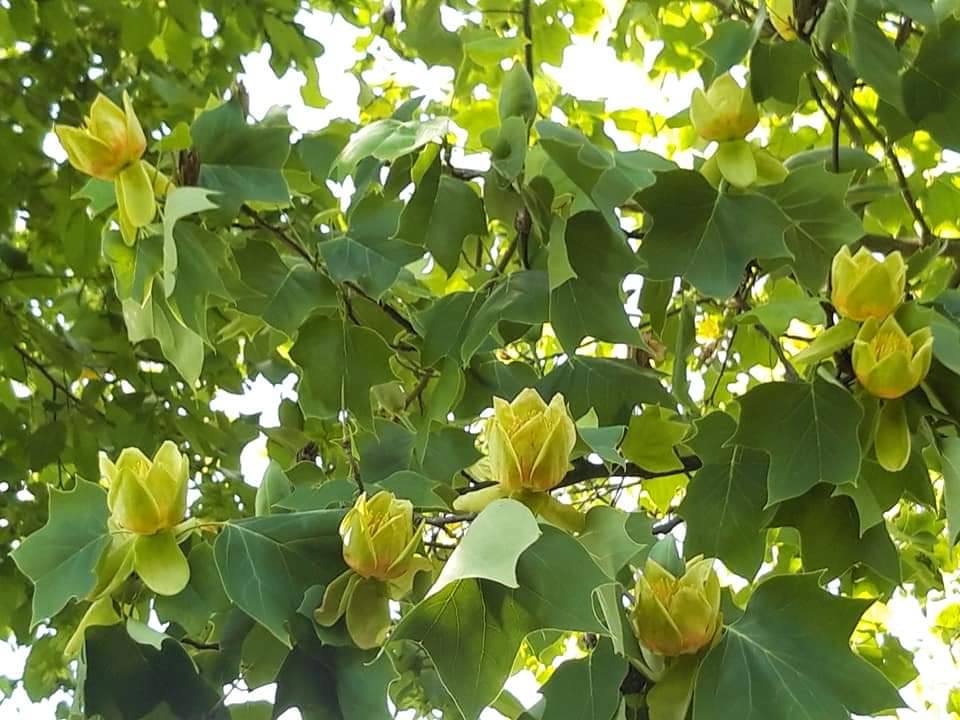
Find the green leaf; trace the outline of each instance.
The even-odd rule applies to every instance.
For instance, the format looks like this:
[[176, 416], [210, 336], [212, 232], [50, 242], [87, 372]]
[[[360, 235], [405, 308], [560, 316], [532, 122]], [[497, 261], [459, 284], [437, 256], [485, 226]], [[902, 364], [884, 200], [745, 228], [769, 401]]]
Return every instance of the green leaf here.
[[863, 234], [863, 226], [858, 216], [846, 206], [845, 199], [851, 176], [830, 173], [821, 165], [805, 165], [792, 171], [782, 184], [766, 190], [766, 194], [777, 203], [792, 222], [786, 233], [786, 243], [794, 258], [791, 262], [801, 283], [814, 292], [819, 292], [825, 285], [832, 258], [840, 248], [859, 240]]
[[[495, 327], [503, 321], [528, 325], [539, 325], [548, 318], [548, 277], [543, 271], [532, 270], [511, 272], [493, 288], [481, 305], [473, 301], [467, 309], [469, 317], [460, 319], [466, 330], [460, 351], [460, 359], [467, 364], [475, 353], [482, 347]], [[480, 300], [479, 292], [475, 299]]]
[[[541, 537], [521, 555], [517, 567], [518, 589], [513, 590], [494, 582], [470, 579], [452, 582], [420, 603], [405, 616], [392, 635], [393, 640], [408, 639], [419, 643], [433, 660], [442, 683], [466, 720], [476, 720], [482, 710], [500, 693], [524, 636], [538, 628], [602, 632], [593, 610], [593, 589], [609, 581], [575, 539], [552, 527], [543, 525]], [[563, 566], [566, 581], [558, 584], [554, 571]]]
[[878, 22], [882, 20], [883, 6], [875, 0], [847, 0], [848, 28], [852, 52], [851, 59], [854, 67], [862, 78], [872, 85], [882, 99], [897, 108], [903, 108], [903, 91], [900, 73], [902, 62], [893, 41], [878, 27]]
[[675, 414], [666, 412], [659, 406], [648, 407], [641, 415], [633, 415], [630, 419], [629, 426], [621, 448], [623, 455], [632, 462], [653, 472], [681, 471], [684, 465], [679, 459], [675, 448], [687, 434], [689, 427], [687, 423], [677, 420]]
[[836, 597], [819, 588], [816, 574], [773, 577], [760, 584], [751, 599], [743, 616], [725, 629], [722, 641], [708, 652], [699, 671], [694, 698], [694, 716], [700, 720], [726, 720], [731, 717], [792, 717], [822, 720], [846, 720], [850, 714], [869, 715], [904, 705], [897, 692], [881, 673], [851, 652], [848, 640], [859, 618], [873, 601]]
[[638, 513], [630, 514], [613, 507], [600, 505], [590, 508], [587, 514], [585, 529], [577, 536], [580, 542], [609, 577], [613, 578], [648, 545], [652, 543], [652, 534], [638, 532], [636, 517], [648, 527], [651, 523], [647, 517]]
[[441, 0], [416, 0], [405, 7], [406, 26], [400, 36], [404, 44], [416, 50], [420, 58], [429, 65], [445, 65], [455, 68], [459, 67], [463, 58], [462, 41], [457, 33], [446, 29], [440, 19]]
[[598, 422], [602, 426], [628, 423], [636, 404], [658, 404], [667, 407], [674, 406], [675, 402], [663, 387], [656, 373], [640, 368], [636, 363], [615, 359], [582, 357], [578, 356], [557, 367], [537, 383], [537, 388], [544, 397], [551, 397], [558, 392], [563, 393], [575, 417], [580, 417], [592, 408], [596, 411]]
[[439, 155], [417, 184], [416, 190], [402, 213], [396, 238], [408, 243], [427, 248], [441, 267], [450, 275], [455, 271], [459, 262], [462, 245], [467, 236], [486, 234], [486, 222], [481, 198], [470, 184], [441, 173]]
[[932, 113], [942, 113], [960, 103], [960, 20], [950, 17], [943, 22], [938, 31], [930, 31], [924, 34], [918, 55], [904, 75], [904, 106], [908, 116], [915, 121], [920, 121]]
[[410, 500], [417, 509], [425, 509], [446, 510], [450, 506], [435, 491], [439, 484], [422, 474], [412, 471], [405, 470], [396, 472], [375, 484], [381, 488], [393, 493], [397, 498]]
[[748, 24], [738, 20], [725, 20], [713, 27], [713, 34], [697, 47], [708, 59], [702, 70], [703, 78], [705, 85], [709, 85], [712, 80], [726, 72], [744, 58], [756, 41], [759, 33], [754, 31]]
[[391, 716], [387, 706], [387, 689], [397, 676], [387, 653], [377, 654], [349, 648], [336, 648], [324, 647], [308, 652], [299, 647], [289, 654], [277, 678], [276, 704], [272, 717], [278, 717], [289, 708], [297, 707], [304, 718], [316, 718], [320, 720], [389, 720]]
[[491, 503], [471, 522], [470, 526], [446, 562], [431, 591], [433, 595], [450, 583], [469, 578], [485, 579], [512, 588], [517, 588], [516, 565], [521, 554], [537, 540], [541, 533], [533, 514], [521, 503], [507, 498]]
[[272, 507], [290, 495], [293, 491], [290, 481], [280, 465], [275, 461], [271, 460], [263, 475], [255, 497], [255, 512], [258, 517], [273, 514]]
[[350, 174], [360, 161], [371, 156], [383, 161], [391, 162], [404, 155], [411, 153], [436, 139], [443, 137], [448, 132], [449, 118], [441, 117], [424, 121], [414, 120], [403, 122], [390, 118], [377, 121], [363, 128], [352, 136], [337, 158], [335, 166], [342, 175]]
[[150, 643], [138, 641], [131, 634], [146, 635], [134, 627], [136, 621], [128, 621], [128, 628], [121, 624], [88, 628], [83, 654], [85, 671], [81, 679], [84, 710], [90, 716], [100, 714], [105, 718], [140, 718], [154, 715], [151, 711], [171, 713], [173, 717], [204, 717], [218, 705], [220, 695], [200, 675], [191, 658], [181, 644], [161, 633]]
[[103, 254], [113, 272], [117, 297], [121, 300], [130, 300], [140, 304], [145, 303], [153, 288], [154, 279], [161, 269], [162, 261], [162, 240], [157, 236], [142, 237], [132, 246], [126, 245], [119, 232], [108, 230], [103, 234], [102, 243]]
[[262, 625], [287, 646], [291, 646], [288, 622], [300, 606], [305, 590], [319, 582], [327, 583], [343, 571], [342, 549], [338, 528], [344, 512], [336, 510], [319, 510], [253, 518], [230, 523], [224, 526], [214, 546], [217, 567], [223, 580], [224, 590], [233, 603]]
[[825, 570], [826, 579], [837, 577], [856, 564], [868, 565], [879, 574], [893, 583], [900, 583], [900, 565], [897, 551], [883, 523], [876, 524], [861, 534], [856, 505], [849, 497], [831, 497], [832, 489], [827, 485], [820, 485], [803, 496], [785, 502], [779, 507], [772, 526], [790, 526], [799, 530], [804, 569], [808, 571]]
[[684, 555], [689, 558], [699, 555], [719, 558], [732, 571], [745, 578], [753, 579], [763, 560], [765, 545], [763, 530], [765, 523], [764, 509], [767, 503], [767, 488], [768, 460], [762, 453], [737, 446], [728, 447], [724, 444], [736, 431], [735, 420], [725, 413], [714, 412], [697, 422], [698, 436], [712, 435], [710, 456], [705, 456], [702, 446], [695, 447], [704, 464], [691, 481], [677, 513], [686, 520], [686, 535], [684, 541]]
[[17, 566], [34, 583], [31, 626], [58, 613], [71, 599], [84, 597], [93, 590], [97, 582], [96, 567], [101, 554], [110, 543], [110, 536], [107, 526], [108, 511], [105, 492], [96, 484], [78, 480], [74, 489], [67, 492], [54, 488], [50, 489], [48, 522], [44, 527], [30, 535], [11, 555]]
[[609, 639], [601, 638], [598, 645], [587, 657], [563, 662], [554, 672], [550, 679], [540, 690], [546, 702], [541, 720], [611, 720], [621, 701], [620, 686], [627, 672], [627, 661], [616, 655]]
[[801, 84], [806, 73], [815, 67], [815, 61], [808, 45], [798, 40], [786, 42], [758, 42], [752, 49], [750, 60], [750, 88], [755, 101], [759, 103], [771, 98], [781, 101], [795, 107], [799, 101]]
[[200, 184], [205, 188], [222, 193], [229, 204], [236, 205], [249, 201], [282, 204], [289, 202], [289, 193], [282, 171], [290, 150], [289, 127], [274, 125], [248, 126], [237, 102], [229, 102], [200, 114], [191, 125], [191, 136], [201, 161]]
[[[313, 317], [301, 328], [296, 342], [290, 350], [290, 356], [303, 370], [298, 387], [300, 404], [306, 417], [333, 418], [343, 409], [349, 410], [364, 427], [372, 427], [372, 414], [370, 388], [394, 379], [388, 362], [393, 352], [380, 335], [370, 329], [353, 325], [346, 325], [338, 318]], [[364, 358], [358, 363], [354, 358]]]
[[207, 327], [207, 315], [208, 299], [210, 295], [229, 300], [233, 298], [224, 280], [230, 277], [231, 262], [228, 258], [229, 248], [220, 236], [192, 223], [179, 223], [174, 233], [175, 245], [179, 263], [176, 275], [176, 284], [169, 301], [186, 327], [208, 342]]
[[175, 315], [166, 300], [158, 293], [152, 293], [145, 305], [129, 300], [124, 300], [122, 306], [130, 343], [136, 343], [149, 339], [156, 339], [159, 343], [164, 356], [172, 363], [191, 387], [199, 380], [204, 362], [204, 350], [202, 337], [184, 325]]
[[941, 448], [942, 469], [944, 480], [944, 503], [949, 529], [949, 540], [954, 544], [960, 536], [960, 438], [946, 438], [942, 441]]
[[238, 308], [245, 313], [261, 316], [264, 321], [292, 337], [308, 317], [317, 310], [331, 310], [337, 307], [336, 289], [330, 281], [299, 258], [281, 257], [269, 243], [250, 239], [245, 247], [234, 252], [243, 280], [252, 292], [238, 300]]
[[838, 485], [855, 481], [859, 471], [861, 455], [857, 430], [863, 414], [862, 408], [845, 389], [818, 377], [813, 383], [768, 383], [757, 386], [740, 399], [741, 417], [733, 442], [766, 452], [771, 459], [768, 481], [768, 505], [802, 495], [821, 482]]
[[217, 196], [214, 192], [203, 188], [189, 187], [176, 187], [167, 194], [163, 215], [163, 277], [165, 294], [169, 297], [173, 293], [177, 280], [176, 272], [179, 264], [178, 260], [177, 245], [174, 240], [174, 231], [178, 221], [190, 215], [210, 209], [215, 209], [219, 206], [209, 198]]
[[573, 216], [566, 224], [565, 240], [567, 256], [576, 275], [552, 291], [550, 297], [550, 319], [562, 346], [569, 354], [573, 354], [583, 338], [589, 336], [600, 340], [637, 345], [640, 341], [639, 331], [631, 324], [625, 311], [621, 291], [621, 285], [626, 274], [636, 267], [636, 258], [619, 232], [612, 230], [598, 212], [583, 212]]
[[[760, 195], [717, 193], [700, 173], [685, 169], [659, 174], [655, 185], [640, 192], [638, 200], [642, 207], [653, 216], [654, 225], [645, 238], [640, 250], [641, 259], [647, 263], [647, 276], [655, 280], [671, 280], [676, 276], [682, 276], [704, 293], [717, 298], [729, 298], [737, 289], [747, 264], [753, 259], [790, 258], [791, 252], [783, 240], [790, 221], [772, 201]], [[744, 227], [750, 227], [750, 233], [743, 232]]]

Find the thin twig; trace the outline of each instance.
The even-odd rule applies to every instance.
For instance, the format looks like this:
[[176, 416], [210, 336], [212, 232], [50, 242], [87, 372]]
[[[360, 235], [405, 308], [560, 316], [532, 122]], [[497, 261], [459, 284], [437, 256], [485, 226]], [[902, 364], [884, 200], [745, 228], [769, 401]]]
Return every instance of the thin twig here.
[[416, 334], [416, 330], [412, 324], [401, 312], [385, 301], [379, 301], [374, 298], [352, 281], [345, 281], [344, 285], [363, 297], [376, 305], [395, 322], [411, 334]]
[[533, 49], [532, 1], [533, 0], [523, 0], [522, 16], [523, 22], [523, 29], [527, 42], [525, 46], [525, 67], [532, 81], [535, 76], [535, 71]]
[[761, 323], [756, 323], [755, 328], [766, 338], [784, 367], [786, 376], [789, 382], [797, 383], [802, 381], [801, 376], [792, 364], [786, 354], [778, 339], [772, 335], [770, 331]]
[[302, 257], [315, 269], [317, 268], [317, 261], [305, 248], [287, 234], [283, 229], [270, 224], [263, 219], [257, 212], [244, 205], [241, 209], [246, 215], [252, 219], [257, 226], [272, 233], [293, 250]]
[[673, 516], [659, 523], [654, 524], [651, 528], [651, 533], [658, 535], [662, 535], [670, 533], [675, 528], [685, 521], [679, 516]]

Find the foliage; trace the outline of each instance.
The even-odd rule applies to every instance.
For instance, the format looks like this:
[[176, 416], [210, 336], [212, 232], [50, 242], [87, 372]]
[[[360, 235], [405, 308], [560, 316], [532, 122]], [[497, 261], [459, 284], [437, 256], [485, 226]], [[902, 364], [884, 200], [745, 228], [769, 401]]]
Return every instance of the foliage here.
[[[832, 718], [891, 714], [918, 673], [910, 653], [888, 630], [885, 609], [896, 597], [939, 602], [955, 591], [960, 530], [960, 171], [952, 154], [960, 150], [960, 10], [955, 2], [752, 2], [548, 0], [407, 0], [401, 5], [285, 0], [18, 0], [0, 4], [0, 578], [0, 636], [30, 651], [22, 679], [0, 678], [0, 702], [17, 691], [35, 702], [67, 690], [58, 717], [267, 719], [295, 706], [305, 718], [367, 720], [407, 709], [413, 716], [474, 720], [488, 707], [513, 720], [710, 720], [721, 717]], [[307, 35], [311, 17], [332, 18], [356, 35], [357, 113], [301, 134], [280, 107], [255, 120], [239, 76], [242, 58], [266, 45], [274, 73], [300, 72], [303, 103], [324, 109], [323, 39]], [[667, 96], [701, 85], [678, 114], [641, 92], [627, 110], [567, 92], [556, 70], [588, 37]], [[281, 401], [278, 422], [215, 410], [214, 398], [296, 375], [296, 399]], [[434, 101], [379, 66], [432, 68], [453, 78]], [[262, 434], [270, 461], [262, 480], [241, 474], [240, 452]], [[533, 671], [542, 697], [527, 709], [503, 685], [522, 668]], [[940, 603], [938, 641], [956, 646], [956, 604]], [[235, 702], [231, 688], [274, 684], [274, 701]], [[960, 713], [960, 686], [936, 710]]]

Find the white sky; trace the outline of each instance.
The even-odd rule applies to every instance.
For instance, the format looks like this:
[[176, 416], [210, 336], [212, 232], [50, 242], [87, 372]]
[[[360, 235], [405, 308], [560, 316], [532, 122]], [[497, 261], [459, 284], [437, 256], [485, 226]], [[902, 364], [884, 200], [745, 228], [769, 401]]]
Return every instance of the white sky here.
[[[299, 95], [305, 77], [299, 71], [289, 71], [278, 80], [269, 67], [269, 48], [252, 54], [244, 59], [243, 81], [249, 93], [251, 114], [261, 119], [273, 105], [288, 106], [290, 123], [301, 132], [320, 130], [335, 118], [358, 120], [357, 97], [360, 85], [349, 70], [360, 56], [353, 48], [359, 31], [339, 17], [316, 11], [298, 16], [308, 34], [323, 43], [326, 52], [317, 62], [321, 92], [331, 101], [324, 109], [306, 108]], [[695, 73], [661, 86], [650, 81], [647, 67], [618, 61], [612, 49], [604, 45], [612, 26], [608, 20], [596, 38], [574, 37], [560, 68], [546, 68], [566, 92], [586, 100], [606, 99], [609, 110], [639, 107], [668, 117], [687, 107], [692, 89], [700, 84]], [[942, 709], [957, 672], [948, 649], [931, 635], [930, 624], [945, 600], [932, 605], [926, 617], [915, 601], [901, 596], [890, 604], [889, 628], [910, 649], [915, 650], [920, 679], [903, 694], [914, 710], [900, 713], [902, 719], [948, 720], [945, 710], [925, 710], [924, 701]], [[374, 69], [363, 76], [371, 85], [391, 77], [406, 85], [414, 86], [429, 99], [444, 100], [452, 86], [453, 72], [450, 68], [428, 68], [421, 61], [407, 62], [397, 57], [380, 39], [371, 46], [379, 58]], [[213, 405], [229, 414], [261, 412], [263, 426], [277, 426], [277, 407], [282, 397], [295, 398], [293, 375], [275, 387], [261, 377], [251, 383], [243, 397], [221, 393]], [[60, 696], [32, 705], [21, 688], [1, 707], [3, 719], [53, 719], [56, 703], [67, 698]], [[250, 485], [258, 485], [267, 462], [263, 435], [246, 448], [241, 457], [243, 473]], [[0, 674], [15, 679], [21, 676], [27, 652], [0, 641]], [[528, 706], [537, 701], [537, 683], [527, 670], [509, 680], [507, 688]], [[228, 704], [256, 699], [272, 700], [276, 686], [270, 685], [249, 694], [239, 689], [231, 694]], [[52, 133], [43, 149], [61, 163], [66, 157]], [[631, 139], [608, 123], [608, 134], [625, 149], [633, 148]], [[485, 167], [485, 157], [459, 158], [460, 165]], [[209, 36], [215, 28], [215, 18], [205, 13], [203, 20], [204, 33]], [[453, 29], [459, 23], [455, 12], [444, 9], [444, 22]], [[664, 148], [655, 138], [644, 148], [662, 152]], [[293, 709], [282, 716], [282, 720], [295, 720], [300, 714]], [[484, 720], [502, 717], [492, 709], [484, 714]], [[652, 63], [657, 53], [650, 49], [646, 62]]]

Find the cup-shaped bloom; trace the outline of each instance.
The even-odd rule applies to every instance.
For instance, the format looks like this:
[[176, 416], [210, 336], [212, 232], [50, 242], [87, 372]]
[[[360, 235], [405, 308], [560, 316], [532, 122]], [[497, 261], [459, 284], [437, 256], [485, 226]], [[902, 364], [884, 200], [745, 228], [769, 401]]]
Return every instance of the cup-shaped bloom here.
[[759, 122], [759, 114], [749, 89], [740, 87], [736, 81], [728, 72], [713, 81], [708, 90], [695, 89], [691, 99], [690, 112], [691, 120], [698, 134], [705, 140], [727, 141], [743, 139]]
[[557, 486], [570, 468], [569, 458], [576, 441], [576, 430], [562, 394], [555, 394], [548, 406], [535, 389], [526, 388], [510, 403], [500, 398], [494, 398], [494, 414], [487, 423], [489, 459], [493, 479], [511, 491], [526, 490], [536, 492], [545, 492]]
[[928, 373], [932, 359], [934, 338], [930, 327], [920, 328], [908, 336], [892, 315], [882, 322], [874, 318], [868, 319], [862, 326], [854, 342], [852, 354], [853, 367], [860, 384], [872, 395], [885, 399], [899, 398], [918, 386]]
[[720, 584], [711, 559], [695, 558], [688, 563], [684, 575], [678, 578], [649, 558], [636, 587], [636, 602], [632, 619], [638, 638], [651, 651], [667, 657], [695, 653], [712, 642], [721, 626], [720, 603]]
[[348, 566], [363, 578], [371, 578], [382, 581], [394, 580], [408, 573], [414, 561], [416, 549], [420, 540], [420, 528], [415, 528], [413, 518], [413, 507], [411, 501], [398, 499], [389, 491], [380, 491], [368, 499], [365, 493], [361, 494], [341, 522], [340, 533], [343, 540], [343, 557]]
[[906, 266], [900, 251], [895, 251], [878, 261], [867, 248], [861, 248], [852, 256], [849, 247], [845, 246], [833, 257], [831, 274], [832, 292], [832, 303], [841, 316], [860, 322], [873, 318], [882, 320], [894, 312], [903, 300], [906, 280]]
[[127, 448], [122, 451], [115, 464], [104, 453], [100, 453], [100, 472], [109, 485], [108, 504], [113, 522], [121, 528], [139, 535], [152, 535], [172, 528], [182, 521], [186, 512], [186, 499], [189, 469], [188, 458], [180, 453], [173, 442], [165, 441], [151, 461], [138, 448]]
[[126, 91], [123, 96], [123, 108], [119, 107], [103, 94], [98, 95], [82, 127], [78, 128], [59, 124], [55, 126], [55, 131], [67, 154], [69, 162], [81, 172], [103, 180], [114, 180], [126, 168], [142, 158], [146, 145], [146, 138]]
[[782, 38], [787, 41], [793, 40], [798, 37], [795, 27], [795, 19], [793, 7], [793, 0], [767, 0], [768, 14], [773, 27]]

